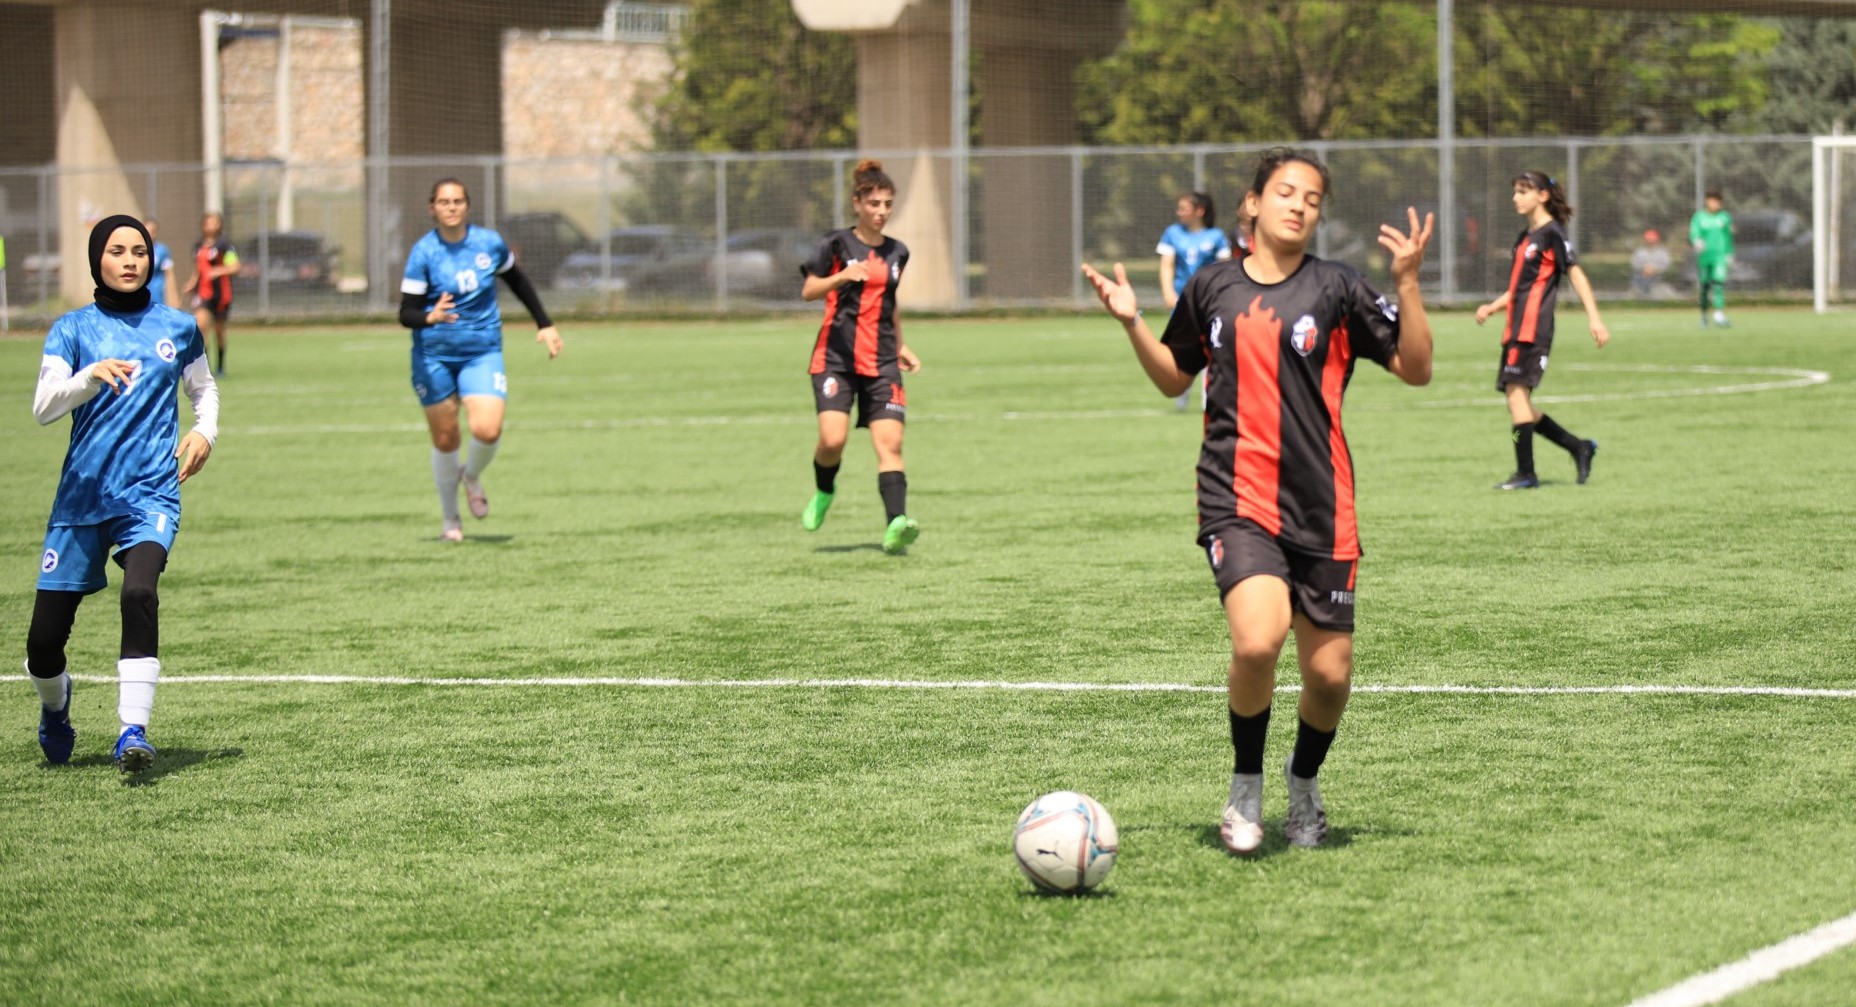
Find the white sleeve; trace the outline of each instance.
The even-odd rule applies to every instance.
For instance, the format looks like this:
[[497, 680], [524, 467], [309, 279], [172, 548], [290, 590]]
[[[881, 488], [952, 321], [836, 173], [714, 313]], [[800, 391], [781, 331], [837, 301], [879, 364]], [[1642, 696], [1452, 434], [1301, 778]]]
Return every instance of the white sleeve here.
[[207, 359], [204, 354], [183, 369], [182, 386], [192, 405], [195, 415], [193, 431], [202, 435], [210, 445], [215, 445], [218, 432], [219, 394]]
[[48, 425], [96, 396], [103, 387], [103, 383], [91, 376], [88, 367], [83, 373], [74, 375], [70, 364], [60, 356], [44, 355], [33, 401], [33, 415], [39, 424]]
[[1176, 257], [1176, 250], [1170, 245], [1163, 242], [1158, 244], [1155, 250], [1157, 254], [1163, 257]]

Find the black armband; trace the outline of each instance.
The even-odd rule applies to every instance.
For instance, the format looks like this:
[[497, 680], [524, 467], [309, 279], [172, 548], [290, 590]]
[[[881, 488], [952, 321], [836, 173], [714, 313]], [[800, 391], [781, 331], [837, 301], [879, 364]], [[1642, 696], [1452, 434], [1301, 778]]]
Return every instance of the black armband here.
[[401, 326], [413, 329], [421, 329], [427, 327], [426, 312], [423, 295], [403, 292], [398, 316]]
[[519, 266], [513, 266], [499, 275], [529, 312], [539, 328], [547, 328], [553, 325], [533, 285]]

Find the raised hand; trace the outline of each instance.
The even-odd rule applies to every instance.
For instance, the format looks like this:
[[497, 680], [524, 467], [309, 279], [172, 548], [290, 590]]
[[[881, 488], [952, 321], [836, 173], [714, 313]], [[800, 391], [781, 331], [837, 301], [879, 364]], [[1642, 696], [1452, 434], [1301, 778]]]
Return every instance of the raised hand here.
[[1109, 313], [1125, 324], [1131, 322], [1138, 317], [1139, 309], [1135, 292], [1128, 279], [1124, 265], [1118, 261], [1114, 267], [1114, 279], [1110, 280], [1085, 262], [1081, 267], [1083, 275], [1093, 285], [1100, 300]]
[[1395, 280], [1416, 279], [1426, 249], [1433, 233], [1435, 215], [1430, 213], [1425, 214], [1421, 227], [1415, 207], [1408, 207], [1410, 233], [1403, 232], [1389, 224], [1382, 224], [1378, 243], [1392, 254], [1391, 272]]

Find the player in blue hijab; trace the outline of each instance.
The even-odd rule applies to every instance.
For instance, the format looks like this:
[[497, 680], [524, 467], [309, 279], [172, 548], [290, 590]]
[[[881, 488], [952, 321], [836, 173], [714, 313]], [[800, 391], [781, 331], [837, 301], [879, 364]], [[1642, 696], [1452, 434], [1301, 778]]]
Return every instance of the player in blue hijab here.
[[[153, 767], [156, 753], [146, 736], [159, 670], [157, 585], [180, 526], [180, 484], [202, 469], [217, 435], [218, 393], [205, 358], [201, 333], [192, 316], [153, 301], [146, 286], [154, 267], [152, 238], [137, 218], [116, 214], [97, 223], [89, 239], [89, 264], [96, 283], [95, 303], [58, 318], [47, 335], [32, 409], [41, 426], [71, 414], [71, 438], [48, 524], [28, 639], [26, 668], [43, 707], [38, 737], [48, 763], [67, 763], [75, 746], [65, 649], [81, 599], [106, 587], [108, 558], [123, 569], [118, 717], [121, 724], [113, 755], [122, 772], [136, 772]], [[186, 391], [197, 419], [192, 431], [180, 436], [176, 388]]]

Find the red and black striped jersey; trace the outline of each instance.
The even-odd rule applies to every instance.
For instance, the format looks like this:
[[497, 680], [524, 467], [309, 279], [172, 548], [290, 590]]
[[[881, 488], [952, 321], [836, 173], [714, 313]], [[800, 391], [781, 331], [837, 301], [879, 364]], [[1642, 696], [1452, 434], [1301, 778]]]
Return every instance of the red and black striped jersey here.
[[1341, 423], [1342, 398], [1358, 357], [1386, 365], [1398, 348], [1398, 311], [1349, 266], [1308, 256], [1294, 274], [1277, 284], [1263, 284], [1249, 277], [1240, 258], [1203, 267], [1188, 283], [1161, 339], [1183, 372], [1207, 371], [1204, 442], [1197, 471], [1201, 527], [1248, 518], [1297, 551], [1338, 560], [1354, 560], [1361, 554], [1354, 508], [1353, 466]]
[[1554, 314], [1558, 291], [1562, 278], [1577, 262], [1572, 244], [1559, 221], [1551, 221], [1532, 231], [1523, 230], [1516, 240], [1503, 343], [1536, 343], [1543, 347], [1550, 347], [1554, 331]]
[[864, 376], [897, 374], [896, 291], [910, 255], [905, 244], [888, 236], [874, 249], [857, 238], [852, 228], [828, 232], [811, 258], [800, 265], [802, 275], [830, 278], [851, 262], [863, 261], [866, 265], [867, 279], [831, 290], [825, 297], [824, 317], [811, 358], [810, 373], [852, 373]]

